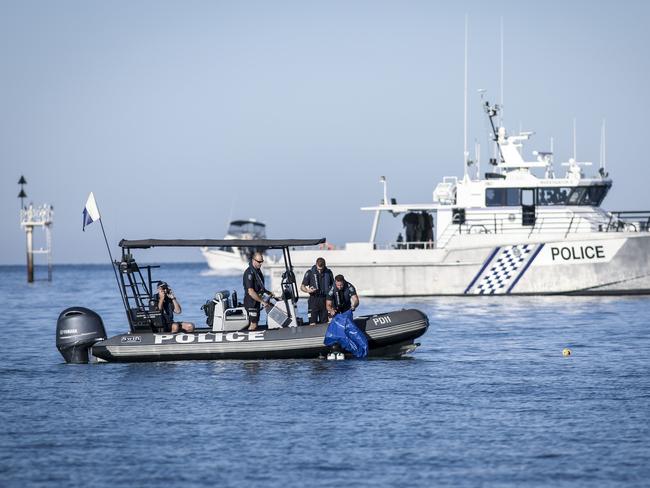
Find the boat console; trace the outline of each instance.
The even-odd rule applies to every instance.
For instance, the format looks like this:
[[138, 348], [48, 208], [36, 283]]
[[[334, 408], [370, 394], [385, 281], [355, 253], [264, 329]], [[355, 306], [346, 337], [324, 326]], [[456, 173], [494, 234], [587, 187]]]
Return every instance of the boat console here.
[[[249, 325], [250, 321], [248, 311], [237, 300], [237, 296], [236, 291], [223, 290], [216, 293], [213, 299], [207, 301], [201, 308], [206, 315], [206, 322], [213, 332], [231, 332], [244, 330]], [[292, 321], [287, 310], [287, 303], [284, 301], [277, 301], [276, 303], [267, 305], [266, 309], [267, 315], [267, 329], [276, 329], [289, 326], [290, 327], [299, 325], [302, 321]]]
[[249, 324], [249, 316], [245, 307], [238, 303], [236, 291], [221, 290], [217, 292], [212, 300], [208, 300], [202, 307], [206, 315], [206, 324], [211, 327], [213, 332], [230, 332], [244, 330]]

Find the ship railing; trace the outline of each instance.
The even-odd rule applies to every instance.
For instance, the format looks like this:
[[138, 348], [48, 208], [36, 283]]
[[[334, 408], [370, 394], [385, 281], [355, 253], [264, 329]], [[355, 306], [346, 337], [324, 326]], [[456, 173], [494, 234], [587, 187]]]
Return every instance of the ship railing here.
[[606, 229], [607, 232], [618, 232], [622, 231], [633, 232], [646, 232], [650, 230], [650, 211], [614, 211], [609, 213], [609, 218]]
[[445, 247], [453, 237], [460, 235], [477, 234], [528, 234], [529, 238], [532, 234], [563, 234], [565, 238], [570, 234], [589, 232], [650, 232], [650, 211], [601, 212], [573, 210], [564, 212], [539, 212], [539, 207], [533, 226], [523, 226], [521, 212], [507, 214], [501, 213], [467, 215], [464, 224], [450, 223], [441, 234], [436, 247]]
[[402, 241], [393, 241], [395, 242], [374, 243], [373, 249], [378, 250], [412, 250], [433, 249], [437, 247], [435, 241], [412, 241], [408, 242]]
[[[468, 214], [464, 224], [450, 223], [442, 233], [437, 241], [421, 241], [409, 242], [399, 241], [379, 243], [374, 243], [373, 250], [410, 250], [444, 248], [452, 238], [458, 235], [484, 234], [489, 235], [500, 234], [524, 234], [530, 237], [534, 234], [559, 234], [566, 237], [570, 234], [576, 234], [590, 232], [650, 232], [650, 211], [622, 211], [606, 212], [599, 209], [544, 212], [538, 206], [534, 226], [522, 226], [522, 212]], [[345, 246], [336, 246], [330, 243], [325, 243], [319, 248], [325, 250], [345, 250]], [[307, 250], [314, 251], [313, 247], [296, 247], [291, 250]]]
[[[372, 248], [375, 250], [397, 250], [395, 249], [404, 250], [427, 249], [434, 249], [436, 245], [435, 241], [412, 241], [408, 242], [402, 241], [391, 241], [393, 242], [372, 243]], [[329, 243], [326, 245], [322, 245], [317, 249], [324, 250], [346, 250], [345, 246], [337, 246]], [[315, 251], [314, 246], [299, 246], [291, 248], [291, 252], [304, 250]]]

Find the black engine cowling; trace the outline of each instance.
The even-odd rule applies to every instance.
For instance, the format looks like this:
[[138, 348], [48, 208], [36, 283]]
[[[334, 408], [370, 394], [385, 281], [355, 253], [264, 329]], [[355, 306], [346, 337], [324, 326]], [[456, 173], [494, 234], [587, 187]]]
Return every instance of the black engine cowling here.
[[57, 321], [56, 340], [56, 345], [59, 351], [62, 355], [67, 363], [83, 364], [88, 363], [88, 350], [94, 343], [100, 340], [106, 339], [106, 334], [103, 322], [100, 316], [95, 312], [89, 309], [82, 307], [72, 307], [62, 311]]

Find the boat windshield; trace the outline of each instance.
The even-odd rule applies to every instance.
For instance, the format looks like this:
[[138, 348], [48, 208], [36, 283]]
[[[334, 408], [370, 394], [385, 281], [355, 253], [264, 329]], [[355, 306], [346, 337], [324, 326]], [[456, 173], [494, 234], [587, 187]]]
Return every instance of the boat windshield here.
[[228, 234], [234, 236], [249, 236], [253, 239], [263, 239], [266, 237], [265, 224], [260, 222], [244, 221], [240, 220], [231, 222], [228, 229]]
[[593, 185], [595, 186], [548, 188], [538, 188], [537, 193], [537, 204], [549, 206], [552, 205], [572, 205], [599, 206], [603, 200], [609, 188], [608, 186], [602, 185]]

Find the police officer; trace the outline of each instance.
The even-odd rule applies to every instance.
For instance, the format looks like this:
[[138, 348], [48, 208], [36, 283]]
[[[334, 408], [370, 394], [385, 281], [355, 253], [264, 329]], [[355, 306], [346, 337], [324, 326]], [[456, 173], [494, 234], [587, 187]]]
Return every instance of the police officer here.
[[339, 274], [335, 278], [335, 284], [330, 289], [327, 295], [327, 299], [326, 303], [329, 317], [333, 317], [337, 313], [341, 313], [350, 310], [354, 311], [359, 305], [359, 299], [355, 287], [350, 283], [345, 280], [344, 276]]
[[191, 333], [194, 331], [194, 324], [190, 322], [184, 322], [174, 321], [174, 313], [178, 314], [182, 314], [182, 308], [173, 291], [166, 282], [160, 280], [157, 284], [157, 293], [152, 296], [153, 300], [157, 308], [161, 313], [162, 318], [165, 330], [174, 334], [180, 331]]
[[[243, 304], [249, 314], [250, 324], [248, 330], [255, 330], [258, 326], [261, 305], [268, 303], [269, 298], [274, 298], [273, 294], [265, 288], [264, 280], [264, 276], [261, 270], [261, 266], [264, 261], [263, 255], [259, 252], [254, 252], [249, 266], [243, 274], [243, 285], [245, 292], [244, 300]], [[268, 297], [264, 297], [264, 294], [268, 294]]]
[[413, 212], [409, 212], [403, 217], [402, 222], [405, 229], [405, 239], [407, 243], [414, 242], [418, 240], [417, 231], [419, 220], [417, 213]]
[[316, 261], [315, 265], [305, 273], [300, 289], [305, 293], [309, 293], [308, 305], [309, 323], [312, 325], [327, 322], [326, 296], [328, 292], [334, 284], [334, 277], [332, 271], [326, 267], [325, 258], [319, 257]]

